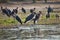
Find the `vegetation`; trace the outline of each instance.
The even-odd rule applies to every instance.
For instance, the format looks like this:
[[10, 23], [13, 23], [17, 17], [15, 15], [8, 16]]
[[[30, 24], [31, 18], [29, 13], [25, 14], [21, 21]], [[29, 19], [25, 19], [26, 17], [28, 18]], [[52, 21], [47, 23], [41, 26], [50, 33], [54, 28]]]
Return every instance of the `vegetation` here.
[[[51, 16], [48, 21], [48, 19], [46, 19], [45, 14], [43, 14], [43, 16], [41, 16], [41, 19], [39, 19], [37, 24], [59, 24], [60, 23], [60, 21], [59, 21], [60, 19], [58, 20], [58, 19], [56, 19], [56, 17], [55, 17], [55, 13], [52, 12], [51, 14]], [[10, 18], [6, 16], [6, 19], [5, 19], [5, 16], [0, 16], [0, 25], [4, 25], [4, 26], [10, 26], [10, 25], [12, 26], [12, 25], [17, 25], [19, 23], [14, 18], [11, 17]], [[21, 14], [18, 14], [20, 17], [23, 23], [25, 21], [25, 19], [27, 16], [26, 15], [28, 15], [28, 13], [26, 13], [26, 15], [22, 13]], [[26, 23], [30, 25], [30, 24], [33, 24], [33, 21], [31, 20], [29, 23]], [[59, 13], [58, 14], [60, 15]], [[24, 16], [25, 15], [25, 16]], [[22, 16], [23, 16], [23, 17]]]
[[11, 25], [15, 25], [17, 22], [14, 18], [10, 17], [10, 18], [5, 15], [2, 15], [0, 12], [0, 27], [1, 25], [6, 26]]

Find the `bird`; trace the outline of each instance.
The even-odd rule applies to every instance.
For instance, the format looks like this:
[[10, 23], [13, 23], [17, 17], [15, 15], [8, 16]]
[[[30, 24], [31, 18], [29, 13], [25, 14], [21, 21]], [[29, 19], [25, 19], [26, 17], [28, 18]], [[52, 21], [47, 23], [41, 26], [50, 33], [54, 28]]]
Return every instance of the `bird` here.
[[14, 8], [13, 10], [17, 15], [18, 11], [18, 6], [15, 10]]
[[31, 12], [35, 11], [36, 8], [32, 8], [34, 9], [30, 9], [30, 13], [33, 13]]
[[7, 7], [3, 9], [2, 5], [1, 8], [2, 11], [4, 15], [5, 13], [9, 18], [11, 14], [11, 13], [10, 9], [7, 9]]
[[8, 17], [12, 16], [13, 17], [19, 22], [22, 24], [22, 22], [18, 15], [15, 14], [15, 11], [10, 12], [12, 11], [11, 10], [7, 8], [3, 9], [3, 7], [1, 7], [2, 12], [8, 16]]
[[40, 10], [38, 14], [36, 14], [36, 15], [34, 19], [33, 18], [34, 24], [36, 24], [36, 22], [40, 17], [40, 16], [42, 13]]
[[46, 14], [46, 19], [50, 18], [50, 14]]
[[27, 16], [24, 23], [25, 23], [30, 20], [33, 19], [33, 18], [36, 13], [34, 12], [33, 12], [28, 16]]
[[21, 9], [23, 13], [26, 13], [26, 11], [22, 6], [22, 9]]
[[15, 19], [22, 24], [22, 22], [20, 18], [16, 15]]
[[4, 7], [1, 6], [1, 10], [3, 14], [4, 14], [6, 10], [2, 8]]
[[58, 14], [54, 15], [57, 16], [55, 17], [59, 19], [60, 16]]
[[14, 10], [14, 8], [11, 13], [13, 15], [15, 15], [16, 14]]
[[50, 4], [48, 8], [47, 7], [48, 11], [47, 9], [48, 14], [51, 14], [49, 13], [53, 11], [53, 8], [50, 7]]
[[12, 14], [12, 18], [13, 16], [18, 22], [22, 24], [22, 21], [18, 15], [16, 15], [14, 9], [11, 14]]
[[9, 9], [7, 9], [9, 15], [11, 16], [12, 15], [12, 11]]

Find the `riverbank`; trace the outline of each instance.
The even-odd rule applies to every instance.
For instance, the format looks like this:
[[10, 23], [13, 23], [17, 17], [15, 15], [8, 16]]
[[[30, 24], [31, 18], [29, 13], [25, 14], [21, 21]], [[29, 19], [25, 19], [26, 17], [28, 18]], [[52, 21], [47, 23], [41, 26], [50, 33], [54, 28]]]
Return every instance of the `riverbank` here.
[[[26, 4], [20, 3], [22, 4], [18, 3], [16, 4], [0, 4], [2, 6], [7, 7], [12, 10], [12, 9], [16, 9], [14, 8], [19, 7], [18, 11], [19, 9], [19, 13], [17, 14], [21, 19], [23, 23], [23, 25], [28, 25], [28, 26], [32, 24], [33, 25], [34, 25], [32, 19], [31, 21], [26, 23], [27, 24], [24, 24], [25, 18], [30, 14], [29, 9], [31, 9], [35, 7], [36, 8], [36, 12], [41, 11], [42, 11], [43, 14], [40, 18], [37, 23], [38, 26], [38, 24], [41, 25], [56, 25], [60, 24], [60, 17], [58, 20], [55, 16], [56, 13], [59, 15], [60, 15], [60, 12], [53, 12], [50, 14], [52, 16], [48, 19], [46, 19], [45, 15], [46, 17], [46, 13], [47, 9], [44, 7], [49, 7], [47, 6], [51, 5], [52, 8], [59, 8], [60, 6], [59, 4], [46, 4], [41, 3], [40, 5], [40, 3], [36, 4], [38, 3], [32, 4]], [[6, 15], [2, 15], [2, 12], [0, 15], [0, 27], [4, 28], [5, 26], [6, 28], [9, 27], [7, 28], [13, 27], [17, 27], [19, 24], [21, 26], [19, 22], [18, 22], [12, 17], [8, 18]], [[21, 10], [22, 6], [23, 7], [26, 9], [27, 13], [25, 15]]]

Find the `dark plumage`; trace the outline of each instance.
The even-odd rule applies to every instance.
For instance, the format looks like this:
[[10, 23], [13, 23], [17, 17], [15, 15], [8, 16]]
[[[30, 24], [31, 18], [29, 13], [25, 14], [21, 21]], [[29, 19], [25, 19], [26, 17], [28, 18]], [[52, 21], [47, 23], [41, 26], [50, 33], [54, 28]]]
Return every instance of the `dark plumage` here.
[[12, 15], [18, 22], [22, 24], [22, 22], [18, 15], [16, 15], [14, 11], [12, 11]]
[[54, 10], [50, 7], [50, 6], [49, 4], [48, 11], [47, 9], [48, 14]]
[[40, 18], [41, 12], [40, 10], [38, 14], [37, 13], [34, 19], [33, 18], [34, 21], [34, 25], [39, 18]]
[[13, 10], [17, 15], [18, 11], [18, 6], [15, 10], [14, 8]]
[[12, 13], [10, 9], [7, 9], [9, 15], [10, 15], [11, 17]]
[[28, 16], [27, 17], [24, 23], [25, 23], [30, 20], [33, 19], [33, 18], [35, 14], [34, 12], [32, 13]]
[[46, 14], [46, 18], [50, 18], [50, 14]]
[[16, 15], [16, 20], [22, 24], [22, 23], [21, 19], [17, 16]]
[[4, 15], [6, 12], [6, 11], [7, 10], [3, 9], [3, 7], [1, 7], [1, 11], [2, 11]]
[[11, 14], [11, 12], [9, 9], [5, 8], [4, 10], [2, 6], [1, 8], [2, 12], [8, 16], [9, 18]]
[[31, 9], [30, 8], [30, 12], [31, 14], [34, 10], [35, 12], [35, 8]]
[[15, 11], [10, 12], [12, 11], [11, 10], [6, 8], [4, 10], [3, 7], [1, 7], [2, 12], [8, 16], [8, 17], [13, 16], [16, 20], [22, 24], [22, 22], [20, 18], [15, 14]]
[[55, 17], [59, 19], [60, 16], [58, 14], [54, 15], [57, 16]]
[[15, 10], [14, 12], [14, 8], [13, 11], [11, 13], [12, 15], [16, 15]]
[[26, 13], [26, 10], [23, 8], [21, 9], [23, 13]]

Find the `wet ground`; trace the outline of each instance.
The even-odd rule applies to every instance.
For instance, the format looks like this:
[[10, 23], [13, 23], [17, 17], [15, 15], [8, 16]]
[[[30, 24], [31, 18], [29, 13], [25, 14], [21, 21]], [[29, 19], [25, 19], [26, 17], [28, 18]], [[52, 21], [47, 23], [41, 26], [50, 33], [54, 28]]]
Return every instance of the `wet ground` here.
[[[9, 29], [8, 28], [2, 28], [2, 29], [0, 29], [0, 40], [60, 40], [60, 25], [29, 25], [29, 26], [24, 26], [23, 24], [21, 27], [20, 25], [16, 26], [16, 28], [9, 28]], [[22, 5], [22, 4], [18, 4], [18, 5], [10, 5], [8, 4], [7, 5], [5, 4], [3, 6], [8, 6], [8, 8], [13, 9], [13, 8], [16, 8], [18, 6], [19, 7], [19, 11], [23, 7], [27, 9], [28, 8], [28, 9], [34, 8], [35, 7], [38, 8], [39, 10], [43, 9], [42, 12], [45, 9], [45, 7], [48, 7], [49, 5], [51, 5], [51, 7], [55, 7], [57, 8], [60, 7], [60, 5], [59, 4], [31, 4], [30, 6], [29, 4], [27, 5], [27, 4]], [[1, 6], [2, 4], [0, 4]], [[19, 6], [18, 5], [19, 5]]]
[[13, 28], [7, 29], [9, 28], [5, 29], [6, 28], [0, 29], [0, 40], [60, 40], [60, 25], [36, 25], [24, 26], [20, 26], [20, 24], [17, 28]]

